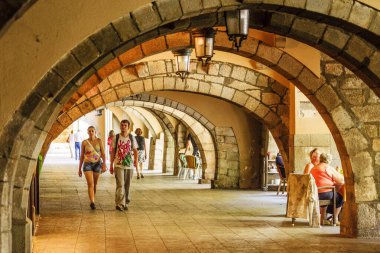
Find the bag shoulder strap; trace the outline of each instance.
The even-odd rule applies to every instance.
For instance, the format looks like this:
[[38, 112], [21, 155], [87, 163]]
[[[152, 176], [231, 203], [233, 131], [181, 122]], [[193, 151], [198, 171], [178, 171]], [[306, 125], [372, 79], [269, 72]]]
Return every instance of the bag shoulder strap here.
[[85, 141], [91, 146], [93, 150], [96, 154], [97, 155], [100, 157], [99, 153], [98, 153], [91, 143], [86, 139]]
[[114, 155], [115, 157], [116, 154], [119, 137], [119, 134], [116, 134], [115, 146], [113, 147]]

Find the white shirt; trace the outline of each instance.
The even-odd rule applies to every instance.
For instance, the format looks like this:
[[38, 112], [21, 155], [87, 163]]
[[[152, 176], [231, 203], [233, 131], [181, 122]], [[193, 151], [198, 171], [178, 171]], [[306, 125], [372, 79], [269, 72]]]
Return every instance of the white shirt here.
[[83, 140], [83, 138], [80, 132], [76, 132], [74, 135], [74, 141], [77, 142], [82, 142]]

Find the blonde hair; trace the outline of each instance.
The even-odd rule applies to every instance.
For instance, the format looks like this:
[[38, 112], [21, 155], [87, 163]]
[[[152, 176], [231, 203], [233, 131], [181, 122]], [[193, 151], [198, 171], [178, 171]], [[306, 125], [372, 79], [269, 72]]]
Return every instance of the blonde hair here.
[[141, 135], [142, 133], [142, 132], [141, 128], [137, 128], [135, 131], [136, 136], [137, 135]]
[[322, 153], [320, 156], [320, 162], [323, 163], [329, 164], [332, 160], [332, 156], [331, 155], [326, 153]]

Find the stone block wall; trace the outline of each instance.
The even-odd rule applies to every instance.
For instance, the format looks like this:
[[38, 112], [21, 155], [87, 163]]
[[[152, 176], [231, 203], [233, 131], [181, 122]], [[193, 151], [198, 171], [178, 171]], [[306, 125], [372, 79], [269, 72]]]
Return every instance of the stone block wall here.
[[230, 127], [215, 127], [218, 155], [218, 161], [217, 159], [218, 167], [217, 178], [214, 184], [216, 188], [239, 188], [240, 169], [239, 158], [239, 150], [236, 138], [233, 129]]

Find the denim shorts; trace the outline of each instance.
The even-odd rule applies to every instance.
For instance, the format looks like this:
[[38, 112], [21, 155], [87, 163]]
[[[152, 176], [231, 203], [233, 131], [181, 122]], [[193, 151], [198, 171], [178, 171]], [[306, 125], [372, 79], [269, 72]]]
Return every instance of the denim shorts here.
[[102, 172], [101, 171], [102, 163], [103, 162], [99, 161], [95, 163], [88, 162], [84, 162], [83, 169], [84, 172], [91, 171], [98, 173]]
[[[320, 201], [321, 200], [332, 200], [333, 198], [333, 191], [329, 191], [329, 192], [318, 193]], [[336, 197], [335, 195], [336, 201], [336, 206], [337, 208], [342, 207], [343, 203], [344, 203], [342, 195], [336, 192]]]

